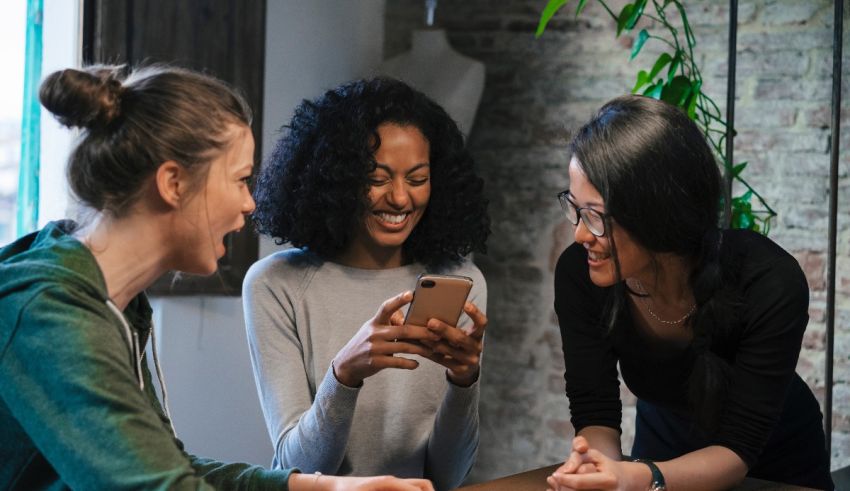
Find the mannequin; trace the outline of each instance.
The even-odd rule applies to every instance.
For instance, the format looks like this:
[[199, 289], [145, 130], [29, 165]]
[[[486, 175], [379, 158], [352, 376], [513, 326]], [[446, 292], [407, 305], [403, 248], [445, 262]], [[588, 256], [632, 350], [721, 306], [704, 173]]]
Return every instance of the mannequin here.
[[[456, 122], [465, 136], [469, 135], [483, 90], [485, 77], [485, 67], [483, 63], [460, 54], [451, 47], [443, 29], [426, 28], [413, 31], [412, 37], [412, 50], [386, 60], [379, 66], [378, 73], [400, 79], [426, 94], [443, 107]], [[428, 9], [427, 16], [429, 26], [433, 19], [433, 11], [437, 2], [426, 2]]]

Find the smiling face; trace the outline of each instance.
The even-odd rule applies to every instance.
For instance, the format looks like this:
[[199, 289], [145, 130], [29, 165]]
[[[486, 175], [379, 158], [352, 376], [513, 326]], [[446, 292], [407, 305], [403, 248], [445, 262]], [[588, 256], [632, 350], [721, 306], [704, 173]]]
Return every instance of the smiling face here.
[[[648, 277], [647, 273], [652, 271], [652, 257], [649, 252], [632, 239], [630, 235], [609, 218], [604, 236], [598, 238], [588, 230], [581, 219], [575, 229], [575, 240], [584, 246], [588, 253], [588, 264], [591, 281], [597, 286], [604, 287], [613, 285], [619, 281], [636, 277]], [[603, 198], [599, 192], [587, 178], [578, 160], [573, 156], [569, 166], [570, 188], [570, 197], [580, 207], [588, 207], [605, 214], [605, 206]], [[613, 258], [610, 237], [613, 233], [617, 251], [617, 257], [620, 264], [620, 275], [617, 274], [617, 269]]]
[[196, 274], [211, 274], [217, 270], [217, 262], [225, 253], [224, 238], [228, 233], [240, 230], [245, 225], [245, 215], [251, 213], [255, 206], [248, 184], [253, 168], [254, 140], [250, 129], [243, 125], [232, 124], [225, 133], [225, 138], [230, 141], [227, 147], [210, 163], [204, 185], [187, 205], [185, 211], [187, 218], [193, 221], [195, 226], [182, 247], [182, 254], [178, 270]]
[[383, 268], [396, 267], [403, 264], [402, 246], [421, 219], [428, 205], [431, 192], [429, 143], [420, 130], [414, 126], [403, 126], [392, 123], [383, 123], [376, 129], [381, 143], [374, 156], [377, 166], [369, 175], [368, 207], [362, 223], [358, 224], [352, 243], [344, 254], [344, 262], [353, 266], [368, 268]]

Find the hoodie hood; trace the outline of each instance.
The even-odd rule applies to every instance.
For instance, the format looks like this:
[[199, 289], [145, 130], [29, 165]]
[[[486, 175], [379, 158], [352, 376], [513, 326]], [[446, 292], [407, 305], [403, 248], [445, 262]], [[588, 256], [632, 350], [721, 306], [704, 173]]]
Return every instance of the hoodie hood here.
[[78, 227], [72, 220], [49, 222], [42, 230], [27, 235], [8, 245], [0, 250], [0, 299], [11, 293], [29, 289], [35, 286], [58, 283], [69, 284], [103, 301], [109, 299], [105, 281], [93, 255], [82, 243], [71, 235]]
[[[79, 227], [71, 219], [48, 223], [42, 230], [29, 234], [8, 245], [0, 250], [0, 314], [15, 311], [14, 305], [4, 305], [7, 301], [16, 302], [27, 296], [52, 285], [61, 285], [104, 303], [109, 300], [108, 291], [103, 275], [91, 251], [71, 234]], [[124, 312], [133, 325], [144, 330], [150, 327], [151, 308], [145, 296], [141, 294], [131, 301]]]

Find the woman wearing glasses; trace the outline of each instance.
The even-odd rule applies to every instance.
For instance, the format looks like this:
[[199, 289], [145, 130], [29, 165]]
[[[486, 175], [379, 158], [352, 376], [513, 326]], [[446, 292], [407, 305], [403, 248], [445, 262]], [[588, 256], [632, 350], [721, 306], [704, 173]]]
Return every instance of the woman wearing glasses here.
[[[718, 166], [699, 129], [676, 107], [642, 96], [625, 96], [610, 101], [575, 136], [570, 146], [570, 188], [558, 196], [575, 230], [576, 242], [563, 253], [556, 268], [555, 301], [564, 349], [566, 390], [577, 435], [567, 462], [548, 479], [551, 489], [726, 489], [747, 476], [826, 489], [832, 489], [818, 402], [795, 370], [808, 317], [807, 281], [795, 259], [767, 238], [749, 231], [718, 229], [718, 209], [721, 196]], [[641, 461], [623, 461], [620, 442], [621, 407], [617, 364], [629, 389], [638, 397], [635, 442], [630, 454]]]

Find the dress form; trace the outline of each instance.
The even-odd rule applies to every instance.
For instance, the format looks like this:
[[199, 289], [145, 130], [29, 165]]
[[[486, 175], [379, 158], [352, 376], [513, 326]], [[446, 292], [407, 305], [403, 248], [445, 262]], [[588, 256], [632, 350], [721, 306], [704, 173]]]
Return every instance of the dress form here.
[[465, 136], [469, 135], [483, 90], [485, 77], [485, 67], [483, 63], [456, 52], [451, 46], [443, 29], [419, 29], [412, 32], [412, 50], [386, 60], [378, 67], [378, 73], [400, 79], [426, 94], [443, 107], [456, 122]]

